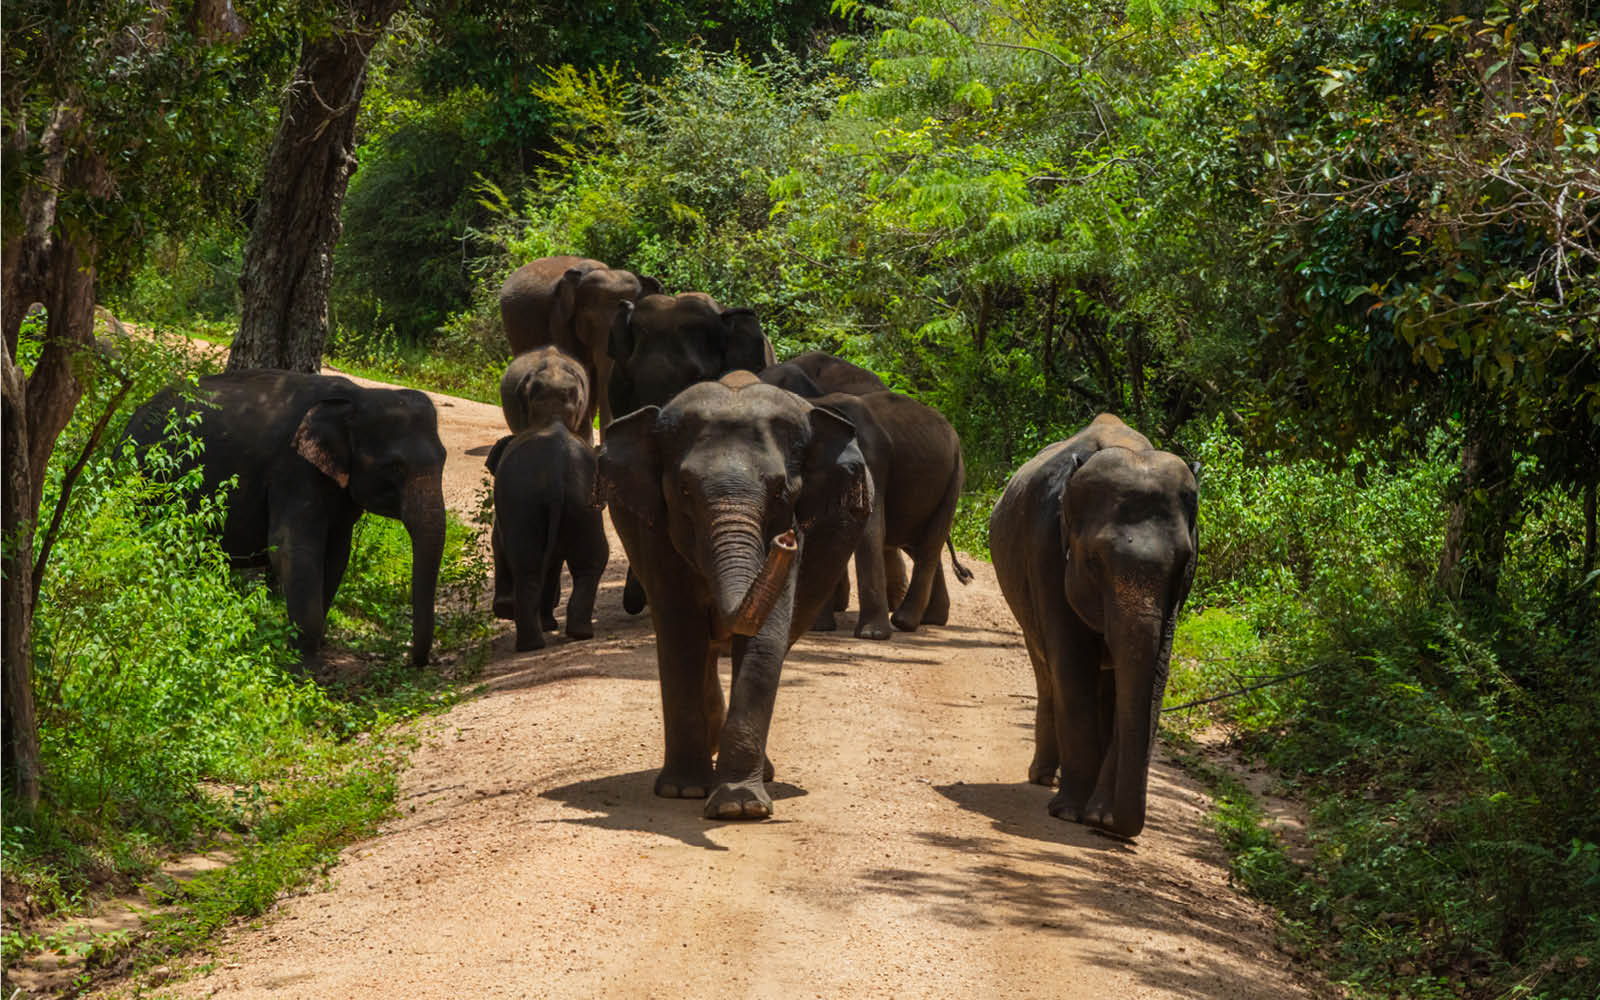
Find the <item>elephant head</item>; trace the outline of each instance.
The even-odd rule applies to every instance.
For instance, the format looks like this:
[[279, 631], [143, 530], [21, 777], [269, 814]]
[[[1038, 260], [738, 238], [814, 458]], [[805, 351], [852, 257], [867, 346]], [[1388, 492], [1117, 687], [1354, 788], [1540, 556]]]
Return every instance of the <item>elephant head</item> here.
[[509, 364], [500, 384], [502, 409], [508, 426], [514, 433], [543, 427], [553, 422], [561, 424], [578, 436], [588, 439], [592, 424], [592, 409], [590, 405], [590, 382], [584, 364], [553, 346], [534, 349], [517, 356]]
[[570, 317], [569, 342], [553, 341], [584, 362], [589, 375], [592, 391], [585, 424], [592, 422], [598, 410], [602, 430], [613, 418], [608, 389], [613, 362], [608, 352], [608, 341], [613, 321], [622, 303], [634, 303], [644, 296], [662, 293], [662, 286], [657, 279], [621, 269], [574, 267], [563, 274], [557, 290], [557, 297]]
[[608, 353], [614, 365], [608, 390], [612, 412], [625, 414], [645, 405], [663, 406], [675, 395], [697, 382], [712, 380], [737, 369], [758, 372], [773, 363], [773, 351], [753, 311], [746, 309], [724, 309], [704, 293], [683, 293], [676, 296], [646, 295], [635, 304], [621, 302], [614, 314], [608, 337]]
[[1144, 827], [1148, 770], [1166, 683], [1174, 627], [1193, 580], [1197, 551], [1197, 469], [1171, 454], [1147, 446], [1137, 449], [1115, 445], [1067, 457], [1059, 490], [1059, 535], [1065, 562], [1064, 594], [1072, 610], [1088, 627], [1103, 636], [1102, 687], [1109, 680], [1115, 692], [1109, 733], [1101, 731], [1103, 759], [1096, 791], [1089, 799], [1085, 821], [1122, 836], [1134, 836]]
[[499, 302], [505, 334], [514, 356], [539, 346], [554, 345], [574, 354], [571, 331], [576, 303], [575, 288], [563, 286], [563, 278], [568, 271], [576, 270], [582, 273], [607, 267], [602, 261], [571, 256], [557, 256], [537, 259], [514, 270], [501, 286]]
[[435, 407], [423, 393], [413, 390], [363, 389], [353, 386], [314, 402], [301, 419], [291, 441], [296, 451], [343, 489], [361, 509], [401, 521], [412, 542], [413, 665], [424, 665], [430, 655], [434, 629], [434, 602], [445, 537], [445, 510], [442, 487], [445, 451], [438, 434]]
[[[613, 423], [600, 458], [600, 479], [608, 501], [642, 521], [692, 571], [711, 617], [713, 636], [754, 635], [765, 626], [797, 568], [795, 558], [813, 529], [824, 528], [842, 519], [860, 524], [871, 510], [871, 483], [850, 422], [782, 390], [752, 382], [738, 387], [707, 381], [684, 390], [665, 407], [648, 405]], [[784, 609], [779, 634], [790, 635], [789, 609]]]

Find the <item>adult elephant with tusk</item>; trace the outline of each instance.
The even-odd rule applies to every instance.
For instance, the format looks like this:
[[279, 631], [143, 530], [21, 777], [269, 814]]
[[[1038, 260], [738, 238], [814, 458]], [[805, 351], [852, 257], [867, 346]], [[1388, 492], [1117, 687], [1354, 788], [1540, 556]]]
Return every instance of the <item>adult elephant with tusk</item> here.
[[1077, 435], [1049, 446], [1015, 473], [990, 517], [990, 546], [998, 583], [1023, 632], [1037, 682], [1035, 750], [1029, 781], [1049, 786], [1060, 769], [1059, 791], [1049, 803], [1049, 813], [1131, 839], [1142, 831], [1146, 819], [1147, 777], [1166, 682], [1174, 626], [1193, 579], [1197, 554], [1197, 467], [1159, 449], [1116, 417], [1104, 413]]
[[232, 476], [238, 483], [229, 494], [221, 544], [238, 565], [269, 564], [284, 595], [303, 661], [313, 658], [321, 646], [326, 616], [347, 567], [354, 524], [365, 510], [402, 521], [411, 538], [413, 634], [411, 662], [419, 667], [429, 660], [434, 630], [434, 600], [447, 526], [441, 485], [445, 455], [432, 402], [421, 391], [361, 388], [345, 378], [271, 370], [250, 370], [201, 378], [193, 399], [168, 389], [139, 408], [129, 424], [129, 435], [142, 446], [163, 440], [173, 410], [181, 417], [198, 414], [192, 433], [204, 447], [189, 461], [203, 469], [203, 491], [211, 493]]
[[[662, 797], [709, 798], [703, 812], [711, 819], [764, 819], [773, 809], [765, 783], [773, 778], [765, 747], [783, 660], [826, 602], [873, 506], [872, 486], [850, 422], [787, 392], [737, 372], [720, 381], [692, 385], [663, 406], [647, 406], [612, 423], [599, 459], [599, 484], [629, 559], [649, 599], [655, 630], [665, 726], [665, 760], [654, 789]], [[732, 646], [733, 684], [726, 705], [716, 667], [723, 646]]]

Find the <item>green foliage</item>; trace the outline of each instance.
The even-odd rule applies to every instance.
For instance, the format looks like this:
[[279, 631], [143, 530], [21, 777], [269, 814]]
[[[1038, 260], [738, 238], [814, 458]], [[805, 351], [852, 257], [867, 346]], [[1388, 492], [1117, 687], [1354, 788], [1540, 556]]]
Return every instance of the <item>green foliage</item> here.
[[1593, 721], [1600, 710], [1600, 588], [1573, 563], [1578, 507], [1561, 493], [1542, 494], [1509, 549], [1502, 608], [1491, 617], [1467, 613], [1430, 589], [1448, 477], [1444, 462], [1418, 462], [1392, 468], [1358, 457], [1342, 469], [1308, 458], [1251, 466], [1236, 441], [1214, 427], [1196, 448], [1203, 458], [1200, 575], [1175, 641], [1169, 706], [1309, 669], [1306, 675], [1164, 721], [1182, 731], [1219, 718], [1275, 767], [1311, 806], [1314, 856], [1302, 870], [1288, 861], [1241, 790], [1224, 788], [1217, 812], [1239, 881], [1286, 913], [1285, 931], [1298, 948], [1319, 954], [1361, 996], [1493, 996], [1539, 982], [1548, 996], [1588, 996], [1600, 985], [1588, 961], [1600, 954], [1592, 774], [1600, 749]]

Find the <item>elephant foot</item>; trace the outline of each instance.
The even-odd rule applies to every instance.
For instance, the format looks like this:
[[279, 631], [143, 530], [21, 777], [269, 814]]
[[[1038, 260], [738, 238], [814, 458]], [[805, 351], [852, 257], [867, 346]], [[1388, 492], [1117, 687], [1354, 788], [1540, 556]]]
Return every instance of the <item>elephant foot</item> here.
[[1050, 815], [1056, 818], [1074, 822], [1084, 822], [1085, 812], [1082, 803], [1074, 797], [1059, 793], [1049, 801], [1047, 808]]
[[875, 640], [887, 640], [893, 635], [889, 619], [881, 615], [870, 620], [866, 619], [859, 621], [855, 631], [855, 637]]
[[907, 632], [915, 632], [920, 624], [920, 620], [913, 620], [897, 611], [891, 616], [890, 620], [895, 629]]
[[566, 631], [567, 636], [575, 640], [583, 640], [592, 639], [595, 633], [592, 622], [586, 623], [576, 623], [569, 620]]
[[708, 765], [703, 773], [670, 773], [664, 770], [658, 776], [655, 782], [654, 793], [657, 797], [672, 798], [690, 798], [697, 799], [706, 798], [715, 784], [712, 770]]
[[513, 599], [509, 597], [496, 597], [493, 604], [493, 610], [496, 618], [503, 620], [515, 620], [515, 604]]
[[515, 650], [519, 652], [524, 652], [545, 649], [546, 641], [542, 633], [537, 631], [529, 631], [518, 628]]
[[772, 815], [772, 801], [762, 783], [747, 783], [725, 783], [718, 786], [708, 799], [703, 811], [707, 819], [734, 820], [765, 819]]
[[1082, 822], [1098, 833], [1124, 840], [1132, 840], [1142, 831], [1143, 825], [1142, 819], [1136, 823], [1119, 820], [1109, 805], [1091, 803], [1084, 811]]
[[937, 609], [931, 606], [923, 613], [920, 624], [936, 626], [944, 626], [948, 624], [948, 616], [949, 612], [948, 605], [941, 609]]
[[1057, 764], [1053, 763], [1048, 764], [1035, 760], [1028, 769], [1028, 781], [1033, 784], [1049, 787], [1054, 786]]
[[541, 613], [541, 627], [543, 631], [550, 632], [554, 632], [559, 630], [559, 624], [553, 613]]
[[834, 612], [825, 608], [818, 614], [811, 627], [810, 631], [829, 632], [837, 631], [837, 624]]

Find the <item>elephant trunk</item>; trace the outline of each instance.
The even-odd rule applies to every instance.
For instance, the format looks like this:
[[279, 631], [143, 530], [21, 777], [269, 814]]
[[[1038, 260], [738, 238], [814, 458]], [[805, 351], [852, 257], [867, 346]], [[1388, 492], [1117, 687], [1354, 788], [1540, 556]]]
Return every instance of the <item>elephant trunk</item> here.
[[436, 587], [443, 554], [445, 535], [445, 510], [442, 493], [442, 483], [440, 477], [430, 477], [414, 481], [407, 490], [402, 504], [401, 519], [412, 541], [412, 602], [413, 634], [411, 660], [413, 666], [424, 666], [430, 657], [434, 629]]
[[794, 530], [790, 529], [772, 538], [765, 563], [746, 593], [733, 617], [732, 632], [737, 635], [752, 636], [756, 634], [772, 611], [787, 582], [789, 573], [798, 552], [798, 545]]

